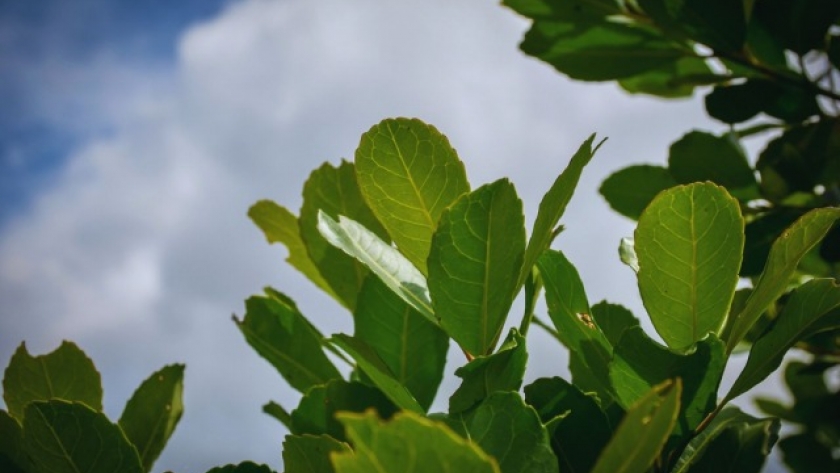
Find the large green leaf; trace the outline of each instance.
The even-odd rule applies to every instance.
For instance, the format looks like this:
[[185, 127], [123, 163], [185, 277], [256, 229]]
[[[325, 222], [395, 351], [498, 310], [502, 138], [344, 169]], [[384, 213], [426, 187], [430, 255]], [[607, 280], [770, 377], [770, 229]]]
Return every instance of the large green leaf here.
[[449, 423], [457, 423], [456, 431], [463, 430], [466, 438], [477, 444], [482, 450], [496, 459], [502, 473], [554, 473], [558, 471], [558, 461], [552, 451], [547, 431], [533, 407], [526, 405], [520, 396], [514, 392], [494, 392], [473, 411], [455, 416]]
[[426, 280], [422, 273], [396, 249], [357, 222], [340, 215], [337, 222], [324, 213], [319, 213], [319, 230], [329, 242], [365, 264], [375, 274], [395, 293], [431, 322], [437, 325], [438, 321], [433, 311]]
[[383, 422], [372, 411], [362, 414], [342, 413], [338, 416], [355, 448], [353, 452], [335, 454], [331, 457], [337, 473], [432, 473], [447, 472], [470, 473], [501, 473], [494, 459], [482, 451], [477, 445], [462, 438], [442, 423], [433, 421], [413, 413], [405, 412], [395, 415], [391, 421]]
[[746, 39], [746, 15], [744, 9], [744, 2], [727, 0], [638, 0], [639, 6], [652, 17], [657, 26], [668, 32], [679, 34], [687, 38], [705, 45], [717, 51], [735, 53], [739, 52]]
[[682, 392], [680, 400], [680, 414], [673, 433], [678, 436], [684, 436], [692, 432], [715, 407], [717, 403], [717, 392], [726, 363], [724, 344], [712, 334], [699, 341], [691, 354], [676, 353], [650, 339], [641, 327], [638, 326], [625, 330], [619, 344], [615, 346], [613, 360], [610, 365], [610, 378], [613, 384], [618, 401], [625, 407], [633, 404], [649, 392], [652, 387], [670, 379], [679, 378], [682, 382]]
[[639, 75], [620, 80], [619, 85], [626, 91], [632, 93], [642, 93], [667, 98], [681, 98], [690, 97], [693, 93], [695, 86], [719, 82], [725, 77], [714, 74], [708, 66], [705, 60], [699, 57], [687, 56], [676, 61], [667, 63], [660, 67], [643, 73]]
[[7, 473], [27, 473], [28, 460], [23, 445], [23, 433], [21, 425], [9, 414], [5, 410], [0, 410], [0, 471]]
[[320, 272], [308, 254], [307, 249], [301, 237], [298, 218], [287, 209], [269, 200], [261, 200], [254, 204], [248, 211], [248, 215], [251, 219], [263, 232], [269, 243], [281, 243], [286, 246], [288, 253], [287, 262], [303, 274], [318, 287], [340, 302], [343, 302], [334, 292], [327, 281], [322, 277]]
[[[549, 431], [551, 446], [559, 461], [560, 471], [572, 473], [588, 473], [594, 465], [601, 451], [609, 441], [612, 435], [612, 429], [608, 419], [593, 396], [582, 392], [577, 387], [558, 377], [539, 379], [524, 388], [526, 402], [536, 409], [542, 421], [552, 427]], [[559, 416], [563, 416], [559, 421], [551, 422]]]
[[612, 438], [598, 459], [591, 473], [636, 473], [648, 471], [660, 453], [674, 426], [679, 410], [679, 402], [681, 387], [679, 380], [672, 382], [667, 382], [654, 387], [628, 410]]
[[744, 188], [757, 186], [754, 173], [747, 161], [746, 155], [734, 137], [727, 135], [719, 137], [709, 133], [694, 130], [688, 133], [672, 144], [669, 151], [669, 170], [672, 176], [680, 183], [685, 184], [701, 181], [711, 181], [726, 188], [731, 191]]
[[366, 280], [358, 299], [358, 303], [354, 316], [354, 336], [371, 347], [382, 360], [396, 379], [408, 389], [424, 409], [428, 409], [432, 402], [442, 379], [450, 339], [439, 327], [431, 323], [386, 286], [378, 277], [371, 275]]
[[659, 194], [641, 216], [635, 234], [635, 248], [639, 262], [638, 283], [643, 302], [657, 331], [670, 347], [681, 350], [687, 349], [710, 332], [719, 333], [723, 328], [736, 287], [744, 242], [744, 221], [737, 201], [722, 188], [712, 183], [697, 183], [672, 188]]
[[23, 424], [25, 448], [36, 472], [65, 473], [115, 473], [143, 473], [143, 469], [135, 447], [131, 445], [119, 427], [108, 420], [105, 414], [96, 411], [82, 403], [54, 400], [32, 402], [27, 406]]
[[250, 461], [246, 461], [238, 464], [230, 464], [223, 466], [213, 468], [206, 473], [275, 473], [267, 465], [259, 464]]
[[289, 299], [273, 290], [266, 290], [267, 296], [252, 296], [246, 302], [246, 313], [243, 321], [233, 318], [249, 344], [278, 371], [291, 386], [302, 393], [311, 387], [342, 376], [327, 357], [322, 348], [323, 338], [304, 317]]
[[378, 354], [363, 340], [343, 334], [336, 334], [329, 340], [334, 344], [350, 355], [356, 361], [358, 366], [373, 383], [400, 408], [424, 414], [425, 410], [406, 387], [394, 374]]
[[415, 119], [396, 118], [383, 120], [363, 135], [355, 154], [356, 170], [361, 191], [374, 213], [382, 223], [400, 250], [422, 273], [426, 275], [426, 262], [433, 234], [443, 211], [461, 195], [469, 191], [465, 168], [445, 136], [432, 126]]
[[342, 442], [346, 439], [344, 428], [334, 416], [338, 411], [363, 412], [370, 410], [376, 411], [380, 417], [389, 418], [400, 409], [378, 389], [358, 382], [350, 382], [340, 379], [335, 379], [323, 385], [316, 386], [305, 393], [298, 406], [291, 414], [291, 433], [297, 435], [309, 434], [314, 435], [327, 435]]
[[365, 202], [359, 189], [354, 164], [343, 161], [338, 168], [326, 163], [312, 172], [303, 189], [303, 202], [300, 213], [300, 234], [306, 246], [309, 255], [323, 277], [348, 309], [354, 310], [357, 296], [368, 270], [362, 263], [349, 256], [331, 244], [319, 231], [321, 213], [333, 216], [343, 215], [358, 222], [381, 239], [388, 240], [388, 235]]
[[118, 424], [123, 430], [130, 443], [136, 447], [144, 470], [149, 472], [162, 451], [178, 423], [183, 413], [183, 386], [184, 364], [168, 365], [146, 379], [127, 402]]
[[102, 411], [102, 394], [101, 377], [90, 358], [72, 342], [64, 341], [57, 349], [50, 353], [34, 357], [29, 354], [24, 343], [20, 345], [13, 355], [5, 371], [3, 382], [4, 400], [10, 414], [22, 423], [27, 404], [34, 401], [57, 399], [82, 402], [95, 410]]
[[335, 473], [330, 457], [333, 452], [350, 452], [351, 450], [348, 444], [336, 440], [326, 435], [287, 435], [283, 443], [283, 461], [285, 473]]
[[516, 291], [525, 249], [525, 235], [522, 205], [512, 184], [505, 179], [482, 187], [464, 196], [442, 214], [439, 226], [433, 237], [428, 263], [429, 276], [428, 283], [433, 305], [442, 327], [465, 351], [473, 355], [489, 354], [496, 345]]
[[740, 473], [759, 473], [778, 437], [780, 423], [778, 419], [763, 419], [750, 422], [732, 423], [711, 439], [702, 456], [691, 468], [691, 473], [717, 473], [721, 471], [721, 466], [726, 465], [727, 470]]
[[637, 220], [643, 211], [660, 192], [677, 185], [677, 183], [666, 168], [660, 166], [644, 165], [635, 165], [620, 170], [612, 174], [603, 181], [599, 190], [600, 194], [606, 199], [612, 209], [624, 216]]
[[528, 356], [525, 339], [516, 329], [512, 328], [508, 336], [497, 352], [489, 355], [477, 357], [455, 371], [455, 375], [463, 379], [462, 383], [449, 399], [449, 413], [454, 414], [470, 409], [494, 392], [499, 391], [518, 391], [523, 381]]
[[521, 286], [530, 273], [539, 256], [548, 248], [556, 234], [556, 228], [570, 201], [584, 168], [603, 143], [604, 139], [592, 148], [596, 134], [592, 134], [580, 147], [571, 159], [567, 167], [556, 179], [548, 191], [541, 200], [538, 212], [526, 250], [518, 284]]
[[588, 301], [582, 283], [576, 269], [561, 252], [548, 249], [538, 260], [539, 271], [543, 279], [549, 315], [556, 328], [559, 339], [571, 352], [570, 356], [578, 356], [591, 373], [593, 378], [600, 383], [599, 396], [605, 401], [611, 398], [611, 389], [608, 377], [608, 366], [612, 349], [611, 345], [592, 318]]
[[834, 325], [825, 326], [821, 317], [840, 306], [840, 287], [834, 279], [815, 279], [807, 282], [794, 291], [773, 324], [753, 345], [750, 355], [744, 368], [727, 395], [725, 401], [730, 400], [747, 391], [762, 381], [779, 367], [787, 351], [798, 341], [822, 330], [840, 327], [840, 320], [833, 320]]
[[840, 208], [821, 208], [810, 211], [800, 218], [781, 235], [772, 246], [766, 265], [744, 308], [735, 319], [727, 344], [727, 349], [730, 353], [742, 339], [768, 306], [782, 294], [801, 259], [820, 241], [840, 217]]

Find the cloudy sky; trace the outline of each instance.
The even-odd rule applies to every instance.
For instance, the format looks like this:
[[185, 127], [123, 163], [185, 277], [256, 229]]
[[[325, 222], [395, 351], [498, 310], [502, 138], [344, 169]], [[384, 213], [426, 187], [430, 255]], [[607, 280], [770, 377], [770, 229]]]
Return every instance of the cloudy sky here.
[[[0, 3], [0, 279], [0, 365], [4, 365], [23, 339], [32, 353], [52, 351], [63, 339], [73, 339], [94, 359], [104, 378], [106, 412], [115, 420], [134, 388], [151, 372], [170, 362], [187, 362], [185, 415], [155, 471], [202, 472], [214, 465], [251, 459], [281, 468], [280, 447], [285, 428], [259, 411], [269, 398], [293, 407], [298, 396], [249, 348], [229, 318], [243, 311], [243, 300], [269, 284], [296, 298], [305, 314], [328, 333], [353, 330], [349, 315], [283, 263], [285, 249], [268, 245], [245, 215], [250, 204], [265, 197], [298, 210], [301, 187], [309, 172], [323, 162], [352, 157], [361, 133], [385, 117], [410, 116], [432, 123], [447, 135], [465, 162], [473, 186], [510, 175], [533, 219], [539, 199], [582, 141], [593, 131], [610, 138], [586, 172], [564, 220], [567, 228], [556, 244], [579, 268], [592, 302], [607, 298], [642, 313], [633, 274], [617, 260], [618, 239], [632, 233], [633, 223], [611, 212], [596, 190], [610, 172], [633, 162], [664, 163], [668, 145], [691, 128], [719, 131], [722, 127], [705, 119], [701, 100], [666, 102], [622, 94], [615, 85], [574, 83], [516, 49], [528, 23], [492, 1], [257, 0], [41, 1], [8, 0]], [[566, 353], [536, 329], [530, 339], [531, 363], [528, 379], [566, 373]], [[442, 408], [457, 383], [449, 378], [435, 404]], [[448, 371], [462, 362], [454, 353]]]

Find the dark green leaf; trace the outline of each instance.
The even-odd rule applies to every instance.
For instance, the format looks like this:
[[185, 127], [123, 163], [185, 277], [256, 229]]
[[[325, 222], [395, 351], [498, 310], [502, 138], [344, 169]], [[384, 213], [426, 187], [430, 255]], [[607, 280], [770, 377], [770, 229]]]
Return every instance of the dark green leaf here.
[[740, 275], [744, 277], [758, 276], [766, 264], [773, 242], [780, 237], [783, 231], [787, 228], [798, 218], [802, 216], [803, 210], [775, 210], [747, 223], [745, 230], [745, 236], [744, 259], [741, 266]]
[[670, 347], [680, 350], [685, 350], [710, 332], [719, 333], [723, 328], [738, 279], [744, 241], [744, 224], [738, 202], [723, 189], [712, 183], [697, 183], [673, 188], [660, 193], [640, 217], [634, 240], [639, 265], [638, 280], [641, 296], [656, 330]]
[[677, 185], [677, 183], [666, 168], [658, 166], [646, 165], [634, 165], [618, 171], [609, 176], [601, 185], [599, 191], [609, 204], [612, 209], [621, 214], [632, 219], [636, 220], [657, 194], [664, 190]]
[[0, 471], [7, 473], [26, 473], [28, 464], [28, 460], [23, 446], [23, 433], [21, 425], [9, 414], [5, 410], [0, 410]]
[[626, 308], [620, 305], [602, 301], [591, 307], [591, 314], [595, 322], [613, 347], [618, 344], [625, 330], [639, 326], [639, 320]]
[[836, 185], [840, 180], [840, 163], [831, 157], [840, 153], [840, 120], [826, 119], [813, 124], [792, 128], [769, 143], [760, 155], [756, 168], [761, 172], [763, 180], [770, 173], [780, 178], [783, 184], [782, 192], [767, 197], [777, 199], [785, 197], [787, 194], [799, 191], [811, 193], [817, 184]]
[[119, 427], [108, 420], [105, 414], [93, 410], [85, 404], [60, 400], [32, 402], [27, 406], [23, 425], [25, 449], [36, 471], [56, 473], [75, 473], [79, 472], [92, 473], [140, 473], [144, 471], [136, 450], [129, 442]]
[[779, 446], [782, 452], [784, 461], [793, 472], [798, 473], [825, 472], [838, 471], [840, 467], [840, 460], [834, 458], [831, 446], [822, 441], [812, 432], [805, 432], [786, 437], [779, 442]]
[[597, 461], [591, 473], [634, 473], [647, 471], [654, 463], [674, 426], [679, 410], [679, 401], [681, 388], [680, 380], [673, 382], [667, 382], [655, 387], [628, 410], [617, 430]]
[[730, 424], [711, 439], [702, 456], [692, 467], [691, 473], [720, 473], [723, 464], [728, 471], [743, 473], [756, 473], [760, 472], [773, 445], [778, 438], [778, 433], [780, 426], [778, 419], [764, 419], [751, 422], [743, 422]]
[[64, 341], [57, 349], [50, 353], [34, 357], [29, 354], [24, 343], [20, 345], [13, 355], [5, 372], [3, 382], [4, 399], [10, 415], [22, 423], [24, 416], [24, 410], [31, 401], [58, 399], [81, 402], [98, 411], [102, 411], [102, 393], [101, 378], [92, 361], [72, 342]]
[[744, 308], [735, 319], [730, 337], [727, 341], [727, 349], [730, 353], [742, 339], [768, 306], [783, 293], [800, 260], [818, 243], [840, 216], [840, 208], [822, 208], [810, 211], [799, 219], [782, 234], [773, 245], [765, 267]]
[[350, 446], [345, 443], [338, 441], [326, 435], [287, 435], [283, 443], [283, 460], [285, 473], [335, 473], [330, 457], [333, 452], [351, 452]]
[[433, 234], [443, 211], [461, 195], [470, 191], [463, 164], [445, 136], [432, 126], [415, 119], [397, 118], [383, 120], [363, 135], [355, 155], [356, 171], [362, 192], [374, 213], [385, 227], [400, 250], [422, 273], [426, 274], [426, 262]]
[[801, 0], [797, 1], [781, 0], [763, 0], [755, 3], [753, 14], [754, 21], [761, 22], [767, 29], [769, 34], [781, 41], [784, 47], [802, 55], [813, 49], [824, 49], [826, 34], [830, 26], [837, 20], [840, 13], [840, 3], [832, 0]]
[[349, 382], [338, 379], [331, 381], [324, 385], [316, 386], [305, 393], [298, 406], [291, 414], [292, 424], [291, 434], [300, 435], [306, 434], [317, 435], [327, 435], [341, 441], [345, 441], [344, 428], [336, 419], [335, 414], [340, 411], [361, 412], [371, 409], [375, 410], [381, 418], [389, 418], [400, 409], [378, 389], [358, 382]]
[[560, 2], [548, 0], [503, 0], [502, 4], [527, 17], [538, 19], [548, 17], [577, 22], [586, 22], [604, 19], [610, 15], [622, 13], [618, 3], [611, 0], [568, 0]]
[[827, 262], [832, 263], [840, 262], [840, 225], [835, 224], [834, 226], [827, 234], [824, 238], [820, 246], [819, 253], [820, 257]]
[[638, 0], [639, 6], [652, 17], [658, 26], [667, 32], [675, 33], [707, 46], [715, 50], [734, 53], [740, 50], [746, 39], [746, 18], [743, 1], [719, 0]]
[[261, 200], [254, 204], [248, 211], [248, 215], [251, 219], [264, 233], [269, 243], [281, 243], [285, 245], [288, 251], [287, 262], [303, 274], [318, 287], [340, 302], [342, 301], [333, 291], [328, 283], [321, 275], [318, 269], [310, 258], [305, 245], [300, 235], [299, 223], [297, 217], [285, 208], [269, 200]]
[[277, 370], [291, 386], [299, 391], [304, 392], [311, 387], [342, 376], [326, 356], [322, 348], [323, 338], [286, 297], [272, 290], [266, 290], [267, 296], [252, 296], [246, 302], [246, 314], [242, 321], [234, 320], [250, 345]]
[[734, 124], [746, 121], [762, 112], [767, 103], [770, 84], [765, 81], [755, 81], [751, 80], [741, 84], [727, 85], [717, 85], [705, 98], [705, 107], [708, 114], [713, 118], [729, 124]]
[[291, 431], [292, 427], [291, 416], [285, 408], [279, 404], [273, 401], [270, 401], [262, 407], [263, 412], [269, 415], [277, 420], [282, 423], [285, 427]]
[[501, 473], [496, 461], [481, 450], [476, 444], [463, 439], [445, 425], [408, 412], [399, 413], [389, 422], [382, 422], [372, 411], [363, 414], [339, 413], [339, 418], [346, 428], [349, 437], [355, 447], [355, 451], [333, 455], [333, 463], [337, 473], [403, 473], [407, 472], [422, 473], [456, 472], [461, 473]]
[[462, 383], [449, 399], [449, 410], [452, 415], [470, 409], [494, 392], [499, 391], [518, 391], [523, 381], [528, 355], [524, 337], [515, 329], [511, 329], [509, 335], [496, 353], [484, 356], [479, 356], [455, 371], [455, 375], [463, 379]]
[[433, 237], [428, 263], [429, 274], [428, 283], [433, 305], [442, 327], [464, 350], [473, 355], [482, 355], [491, 353], [498, 340], [508, 312], [515, 296], [525, 249], [525, 235], [522, 205], [512, 184], [504, 179], [482, 187], [469, 194], [465, 195], [442, 214], [439, 227]]
[[118, 424], [123, 430], [129, 442], [136, 447], [144, 470], [149, 472], [177, 425], [183, 412], [183, 385], [184, 365], [177, 364], [167, 366], [154, 373], [142, 383], [127, 403]]
[[206, 473], [274, 473], [267, 465], [259, 464], [250, 461], [246, 461], [236, 465], [231, 464], [211, 469]]
[[620, 80], [619, 85], [626, 91], [632, 93], [642, 93], [667, 98], [681, 98], [690, 97], [693, 93], [695, 86], [719, 83], [724, 78], [713, 73], [704, 60], [698, 57], [688, 56], [666, 64], [656, 69], [645, 72], [639, 75]]
[[836, 68], [840, 69], [840, 36], [836, 35], [831, 35], [829, 47], [827, 51], [828, 57], [832, 65]]
[[354, 315], [355, 337], [363, 341], [375, 351], [389, 369], [397, 381], [404, 385], [424, 409], [428, 409], [434, 398], [442, 378], [450, 339], [441, 329], [430, 322], [393, 292], [377, 277], [369, 276], [362, 288]]
[[401, 381], [397, 379], [379, 355], [363, 340], [343, 334], [336, 334], [329, 340], [347, 353], [354, 359], [361, 370], [372, 382], [376, 386], [398, 406], [402, 409], [413, 411], [419, 413], [425, 413], [425, 409], [421, 406]]
[[[763, 421], [743, 413], [737, 407], [727, 407], [720, 412], [711, 422], [707, 427], [691, 439], [678, 459], [670, 473], [684, 473], [695, 471], [692, 467], [703, 455], [708, 447], [722, 433], [733, 426], [754, 424]], [[729, 459], [720, 458], [719, 463], [720, 466], [730, 463]]]
[[726, 135], [719, 137], [712, 134], [699, 131], [693, 131], [688, 133], [671, 145], [669, 153], [669, 171], [676, 181], [682, 184], [703, 181], [711, 181], [732, 191], [733, 190], [756, 186], [755, 177], [744, 152], [739, 143], [731, 136]]
[[[527, 403], [535, 408], [543, 422], [552, 427], [549, 431], [552, 448], [559, 461], [560, 471], [572, 473], [587, 473], [592, 469], [600, 453], [612, 436], [612, 430], [608, 419], [593, 396], [585, 394], [576, 387], [559, 377], [539, 379], [524, 388]], [[562, 416], [562, 420], [552, 423], [558, 416]]]

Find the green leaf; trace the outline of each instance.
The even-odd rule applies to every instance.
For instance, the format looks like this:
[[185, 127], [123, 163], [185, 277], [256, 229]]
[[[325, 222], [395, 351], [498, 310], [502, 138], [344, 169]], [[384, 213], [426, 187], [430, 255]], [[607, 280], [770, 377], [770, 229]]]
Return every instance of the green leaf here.
[[612, 0], [570, 0], [559, 2], [548, 0], [503, 0], [502, 4], [524, 16], [536, 19], [551, 17], [573, 21], [586, 21], [601, 20], [610, 15], [622, 13], [618, 3]]
[[822, 330], [840, 327], [840, 320], [835, 320], [833, 326], [825, 326], [820, 318], [840, 306], [840, 287], [834, 279], [814, 279], [805, 283], [794, 291], [773, 324], [754, 344], [744, 368], [727, 395], [724, 402], [732, 399], [754, 387], [778, 368], [787, 352], [796, 342]]
[[[612, 437], [612, 429], [606, 415], [601, 409], [593, 395], [585, 394], [575, 386], [558, 377], [539, 379], [524, 388], [526, 402], [535, 408], [543, 422], [553, 427], [549, 430], [552, 448], [559, 461], [560, 471], [572, 473], [588, 473], [594, 465], [600, 453]], [[563, 416], [562, 420], [552, 423], [558, 416]]]
[[719, 137], [709, 133], [698, 131], [693, 131], [688, 133], [671, 145], [669, 153], [669, 171], [678, 183], [685, 184], [701, 181], [711, 181], [731, 191], [744, 188], [757, 186], [755, 177], [743, 150], [735, 139], [730, 134]]
[[525, 339], [516, 329], [511, 329], [505, 341], [496, 353], [484, 356], [479, 356], [455, 371], [455, 375], [463, 379], [462, 383], [449, 399], [449, 414], [454, 414], [468, 410], [496, 391], [518, 391], [522, 384], [528, 356]]
[[433, 234], [443, 211], [462, 194], [469, 192], [469, 185], [463, 164], [445, 136], [432, 126], [415, 119], [397, 118], [383, 120], [363, 135], [355, 154], [356, 172], [362, 192], [370, 207], [391, 236], [399, 249], [413, 265], [426, 275], [426, 262]]
[[679, 402], [681, 387], [680, 380], [656, 386], [630, 408], [592, 470], [592, 473], [633, 473], [647, 471], [654, 463], [674, 426], [679, 409]]
[[793, 2], [785, 0], [763, 0], [756, 3], [753, 14], [754, 20], [762, 23], [768, 30], [769, 34], [778, 39], [784, 47], [802, 55], [813, 49], [820, 50], [825, 48], [827, 32], [840, 14], [840, 4], [832, 0], [802, 0]]
[[756, 322], [767, 307], [783, 293], [800, 260], [818, 243], [840, 217], [840, 208], [821, 208], [810, 211], [800, 218], [781, 235], [773, 245], [764, 269], [744, 308], [735, 319], [730, 337], [727, 341], [727, 349], [730, 353], [744, 337], [752, 325]]
[[549, 247], [556, 234], [556, 228], [566, 209], [580, 178], [583, 169], [590, 161], [605, 140], [600, 141], [593, 149], [595, 134], [592, 134], [580, 147], [571, 159], [565, 170], [559, 175], [541, 201], [538, 212], [526, 250], [518, 285], [521, 286], [530, 273], [539, 256]]
[[123, 430], [130, 443], [136, 447], [144, 470], [149, 472], [162, 451], [178, 423], [183, 413], [183, 386], [184, 364], [168, 365], [154, 373], [142, 383], [127, 403], [118, 424]]
[[525, 235], [522, 205], [512, 184], [504, 179], [482, 187], [464, 196], [442, 214], [439, 227], [433, 237], [429, 259], [429, 288], [435, 311], [443, 328], [466, 352], [475, 355], [489, 354], [495, 347], [516, 292], [525, 249]]
[[790, 123], [799, 123], [821, 112], [813, 93], [802, 88], [759, 78], [752, 78], [741, 84], [717, 86], [705, 99], [706, 109], [709, 115], [726, 123], [732, 124], [745, 121], [762, 112]]
[[0, 410], [0, 471], [7, 473], [26, 473], [28, 464], [23, 445], [23, 433], [21, 425], [9, 414], [5, 410]]
[[246, 313], [243, 321], [233, 318], [249, 344], [280, 373], [291, 386], [300, 392], [304, 392], [311, 387], [342, 376], [325, 354], [322, 348], [323, 338], [304, 317], [289, 299], [273, 290], [266, 289], [267, 296], [252, 296], [246, 302]]
[[797, 191], [812, 194], [816, 185], [821, 184], [830, 187], [840, 181], [840, 168], [836, 159], [831, 158], [840, 152], [840, 141], [836, 131], [840, 125], [840, 119], [823, 119], [818, 122], [791, 128], [768, 144], [759, 157], [756, 167], [760, 172], [764, 181], [772, 174], [781, 180], [782, 192], [767, 197], [779, 199]]
[[340, 302], [343, 302], [334, 292], [327, 281], [323, 278], [315, 264], [309, 256], [307, 249], [301, 237], [299, 223], [297, 217], [285, 208], [269, 200], [261, 200], [254, 204], [248, 211], [248, 215], [255, 224], [262, 230], [270, 244], [281, 243], [285, 245], [288, 251], [287, 262], [303, 274], [319, 288]]
[[606, 401], [611, 398], [611, 389], [608, 378], [607, 369], [612, 348], [608, 340], [592, 319], [589, 305], [583, 286], [577, 271], [561, 252], [548, 249], [538, 261], [539, 272], [543, 278], [549, 315], [557, 330], [557, 334], [563, 344], [572, 352], [571, 356], [578, 356], [600, 385], [599, 396]]
[[23, 424], [25, 448], [36, 471], [56, 473], [75, 473], [79, 472], [92, 473], [140, 473], [144, 471], [136, 450], [129, 442], [119, 427], [109, 421], [105, 415], [92, 409], [85, 404], [60, 400], [35, 401], [27, 405]]
[[263, 404], [262, 410], [264, 413], [274, 418], [284, 425], [288, 429], [291, 431], [292, 427], [291, 416], [285, 408], [279, 404], [273, 401], [270, 401], [264, 405]]
[[740, 271], [741, 277], [751, 277], [760, 275], [767, 261], [773, 243], [781, 236], [782, 232], [792, 224], [795, 220], [803, 215], [804, 210], [796, 209], [777, 209], [750, 221], [745, 228], [745, 238], [744, 257]]
[[485, 452], [496, 459], [502, 473], [515, 473], [538, 472], [553, 473], [558, 471], [557, 459], [552, 452], [547, 431], [533, 407], [526, 405], [516, 392], [495, 392], [486, 399], [471, 413], [458, 415], [466, 431], [466, 438], [474, 442]]
[[739, 52], [746, 39], [746, 18], [743, 1], [719, 0], [638, 0], [639, 6], [654, 19], [657, 25], [667, 32], [673, 32], [705, 45], [715, 50], [734, 53]]
[[819, 432], [810, 431], [788, 436], [779, 442], [784, 461], [791, 471], [798, 473], [839, 471], [840, 466], [840, 459], [835, 459], [831, 447], [819, 438]]
[[357, 296], [368, 270], [364, 265], [335, 247], [319, 232], [322, 213], [334, 216], [343, 215], [356, 221], [383, 240], [388, 240], [388, 235], [365, 202], [359, 189], [354, 164], [343, 161], [337, 169], [327, 162], [312, 172], [303, 189], [303, 203], [300, 214], [300, 234], [306, 246], [310, 257], [318, 268], [320, 273], [347, 308], [354, 311]]
[[342, 441], [346, 440], [343, 425], [334, 417], [338, 411], [361, 412], [368, 410], [375, 410], [381, 418], [389, 418], [400, 409], [378, 389], [358, 382], [348, 382], [341, 379], [335, 379], [323, 385], [316, 386], [305, 393], [298, 406], [291, 414], [292, 426], [291, 433], [297, 435], [309, 434], [314, 435], [327, 435], [337, 440]]
[[702, 456], [691, 469], [691, 473], [717, 473], [721, 471], [721, 465], [726, 465], [727, 470], [742, 473], [757, 473], [761, 471], [774, 443], [778, 438], [780, 424], [778, 419], [762, 419], [751, 422], [740, 422], [728, 426], [711, 439]]
[[319, 230], [329, 242], [363, 263], [393, 291], [422, 315], [434, 324], [439, 324], [433, 311], [426, 280], [422, 273], [396, 249], [357, 222], [340, 215], [337, 222], [324, 213], [319, 213]]
[[246, 461], [236, 465], [232, 464], [213, 468], [206, 473], [274, 473], [267, 465], [259, 464], [250, 461]]
[[390, 422], [383, 422], [372, 411], [362, 414], [340, 413], [338, 417], [347, 429], [348, 436], [355, 447], [355, 451], [333, 454], [332, 459], [337, 473], [403, 473], [407, 472], [418, 473], [457, 472], [462, 473], [501, 473], [496, 461], [481, 450], [477, 445], [462, 438], [445, 425], [408, 412], [398, 413]]
[[624, 216], [637, 220], [643, 211], [660, 192], [677, 185], [677, 183], [666, 168], [658, 166], [646, 165], [634, 165], [618, 171], [610, 175], [601, 185], [599, 192], [607, 201], [612, 209]]
[[101, 377], [90, 358], [72, 342], [64, 341], [57, 349], [50, 353], [34, 357], [29, 354], [24, 343], [20, 345], [13, 355], [5, 371], [3, 382], [4, 399], [10, 415], [22, 423], [24, 416], [24, 410], [30, 402], [43, 400], [58, 399], [81, 402], [98, 411], [102, 411], [102, 394]]
[[625, 331], [631, 328], [639, 326], [639, 320], [626, 308], [620, 305], [602, 301], [591, 307], [591, 314], [595, 322], [613, 347], [617, 345]]
[[633, 238], [627, 237], [622, 237], [620, 241], [618, 250], [619, 258], [623, 263], [632, 269], [637, 274], [639, 270], [638, 258], [635, 249], [635, 243]]
[[449, 345], [449, 337], [440, 328], [430, 322], [393, 292], [377, 277], [370, 275], [362, 287], [354, 317], [354, 336], [371, 347], [382, 360], [396, 379], [415, 397], [424, 410], [430, 407], [442, 379]]
[[614, 351], [614, 358], [610, 365], [610, 378], [615, 389], [616, 397], [622, 406], [630, 406], [648, 393], [652, 387], [670, 379], [680, 378], [682, 384], [678, 422], [673, 430], [676, 436], [685, 436], [691, 433], [715, 407], [717, 403], [717, 391], [725, 368], [726, 360], [723, 343], [712, 334], [697, 343], [693, 352], [689, 354], [676, 353], [650, 339], [641, 327], [637, 326], [626, 330]]
[[666, 64], [658, 68], [643, 73], [639, 75], [620, 80], [619, 84], [626, 92], [647, 94], [667, 98], [683, 98], [690, 97], [693, 93], [695, 86], [720, 82], [724, 77], [714, 74], [703, 59], [696, 57], [688, 56]]
[[660, 193], [641, 216], [635, 234], [635, 247], [639, 262], [638, 283], [643, 302], [657, 331], [671, 348], [685, 350], [710, 332], [721, 333], [736, 287], [744, 242], [744, 224], [738, 202], [723, 189], [712, 183], [698, 183], [676, 187]]
[[351, 452], [350, 446], [325, 435], [316, 436], [312, 435], [287, 435], [283, 443], [283, 462], [286, 473], [334, 473], [335, 471], [330, 458], [333, 453]]
[[398, 380], [385, 363], [373, 349], [361, 339], [342, 334], [336, 334], [329, 341], [347, 353], [356, 361], [358, 366], [382, 392], [400, 408], [424, 414], [425, 410], [417, 401], [402, 382]]

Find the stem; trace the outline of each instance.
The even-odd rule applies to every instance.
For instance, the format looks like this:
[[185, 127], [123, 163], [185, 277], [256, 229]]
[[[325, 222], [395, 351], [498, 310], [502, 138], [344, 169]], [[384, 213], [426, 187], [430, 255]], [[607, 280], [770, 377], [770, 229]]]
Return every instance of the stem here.
[[560, 342], [562, 343], [562, 339], [560, 337], [559, 333], [552, 327], [535, 315], [532, 316], [533, 323], [544, 330], [551, 335]]
[[536, 267], [534, 267], [525, 281], [525, 308], [523, 316], [519, 329], [520, 334], [524, 337], [527, 335], [531, 322], [534, 316], [534, 310], [543, 286], [542, 280]]

